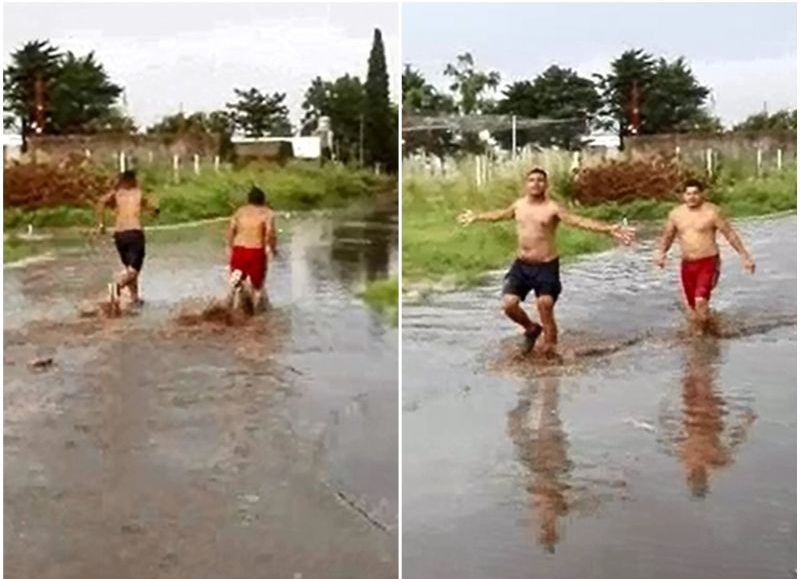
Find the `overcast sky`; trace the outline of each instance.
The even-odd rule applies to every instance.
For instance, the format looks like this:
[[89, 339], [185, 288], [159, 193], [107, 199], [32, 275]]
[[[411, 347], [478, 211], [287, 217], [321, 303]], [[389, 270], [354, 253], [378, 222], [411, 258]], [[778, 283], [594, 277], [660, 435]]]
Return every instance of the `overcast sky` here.
[[399, 93], [399, 50], [398, 5], [389, 3], [361, 4], [117, 4], [25, 4], [4, 2], [4, 67], [8, 64], [9, 54], [25, 42], [36, 39], [47, 39], [60, 48], [82, 54], [94, 51], [114, 82], [125, 88], [129, 112], [140, 126], [150, 124], [166, 114], [178, 112], [181, 106], [187, 112], [215, 110], [234, 99], [233, 89], [255, 87], [268, 92], [286, 92], [293, 123], [299, 124], [303, 94], [313, 78], [332, 79], [348, 72], [365, 80], [374, 27], [382, 31], [394, 101]]
[[447, 85], [441, 72], [460, 53], [471, 52], [479, 68], [500, 71], [503, 85], [513, 81], [531, 79], [552, 64], [573, 68], [583, 75], [608, 72], [608, 62], [628, 48], [641, 48], [657, 56], [672, 58], [685, 55], [700, 82], [713, 89], [715, 113], [729, 124], [761, 110], [766, 101], [769, 110], [796, 108], [796, 6], [793, 2], [780, 4], [655, 4], [405, 4], [402, 9], [403, 61], [420, 69], [428, 79], [441, 88]]

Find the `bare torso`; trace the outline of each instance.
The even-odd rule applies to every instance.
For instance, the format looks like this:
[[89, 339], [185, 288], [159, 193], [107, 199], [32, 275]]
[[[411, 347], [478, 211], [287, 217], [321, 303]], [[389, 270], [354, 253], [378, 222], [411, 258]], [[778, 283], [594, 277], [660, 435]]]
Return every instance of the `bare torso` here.
[[547, 262], [559, 257], [555, 242], [555, 232], [560, 221], [559, 214], [559, 209], [556, 203], [546, 198], [541, 201], [534, 201], [525, 196], [514, 203], [514, 217], [516, 221], [518, 241], [517, 256], [520, 260], [530, 263]]
[[718, 217], [718, 208], [710, 203], [704, 203], [699, 207], [693, 209], [683, 204], [676, 208], [670, 213], [670, 218], [676, 228], [678, 241], [683, 259], [694, 260], [719, 255], [719, 248], [717, 243]]
[[137, 188], [126, 189], [121, 188], [114, 191], [115, 215], [115, 231], [138, 230], [142, 230], [141, 219], [141, 212], [143, 201], [144, 201], [142, 192]]
[[234, 223], [234, 228], [233, 245], [242, 247], [253, 248], [264, 248], [272, 235], [271, 226], [273, 214], [269, 208], [252, 205], [246, 205], [238, 210], [233, 217]]

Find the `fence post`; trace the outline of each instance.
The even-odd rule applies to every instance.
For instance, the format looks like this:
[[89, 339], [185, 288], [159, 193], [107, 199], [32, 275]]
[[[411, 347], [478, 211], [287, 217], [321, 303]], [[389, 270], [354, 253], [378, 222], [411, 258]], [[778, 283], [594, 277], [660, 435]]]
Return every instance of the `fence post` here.
[[763, 152], [760, 146], [757, 150], [756, 160], [757, 166], [757, 176], [760, 177], [762, 176], [762, 172]]
[[215, 172], [219, 172], [220, 168], [220, 159], [219, 155], [215, 155], [214, 160], [214, 168]]
[[675, 150], [675, 156], [677, 160], [680, 160], [681, 150], [680, 146], [678, 145], [676, 145]]
[[782, 170], [782, 149], [779, 148], [777, 151], [777, 168], [779, 171]]
[[516, 160], [517, 154], [517, 120], [516, 115], [512, 115], [512, 160]]
[[571, 163], [570, 172], [573, 174], [580, 170], [581, 164], [581, 155], [580, 151], [574, 151], [572, 155], [572, 159]]
[[176, 153], [173, 156], [173, 178], [175, 183], [179, 183], [179, 157]]
[[125, 153], [124, 151], [120, 151], [118, 155], [119, 165], [119, 172], [121, 173], [126, 171], [126, 158]]
[[153, 163], [154, 157], [153, 151], [151, 150], [152, 151], [148, 151], [148, 163], [151, 164]]
[[198, 154], [194, 154], [193, 161], [194, 159], [194, 171], [195, 175], [199, 175], [200, 170], [199, 161], [199, 156]]
[[474, 155], [475, 164], [476, 186], [480, 188], [481, 182], [481, 175], [480, 158], [478, 154]]
[[710, 148], [706, 148], [706, 169], [708, 177], [712, 177], [714, 168], [713, 165], [713, 150]]

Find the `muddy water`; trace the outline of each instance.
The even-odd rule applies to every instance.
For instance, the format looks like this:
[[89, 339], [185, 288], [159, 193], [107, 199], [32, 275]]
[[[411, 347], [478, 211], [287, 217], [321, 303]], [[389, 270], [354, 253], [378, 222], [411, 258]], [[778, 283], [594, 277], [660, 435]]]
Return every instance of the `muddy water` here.
[[574, 262], [562, 268], [564, 291], [557, 307], [563, 363], [518, 358], [516, 330], [498, 313], [500, 275], [478, 290], [438, 296], [423, 303], [403, 305], [403, 576], [418, 578], [619, 578], [793, 577], [796, 566], [796, 216], [745, 221], [738, 225], [759, 266], [755, 278], [744, 274], [734, 254], [723, 248], [723, 275], [712, 303], [720, 315], [720, 338], [688, 338], [683, 331], [675, 258], [663, 274], [651, 267], [652, 241]]
[[[366, 308], [356, 294], [367, 280], [392, 273], [396, 266], [396, 220], [390, 209], [339, 213], [331, 217], [281, 218], [280, 255], [268, 274], [271, 311], [239, 327], [200, 318], [203, 304], [223, 291], [225, 250], [221, 240], [222, 224], [150, 233], [141, 287], [146, 304], [141, 313], [117, 319], [82, 317], [78, 313], [102, 297], [106, 279], [118, 264], [109, 238], [56, 249], [57, 260], [5, 269], [5, 570], [8, 578], [209, 577], [396, 577], [397, 517], [397, 332], [382, 316]], [[29, 363], [51, 359], [38, 368]]]

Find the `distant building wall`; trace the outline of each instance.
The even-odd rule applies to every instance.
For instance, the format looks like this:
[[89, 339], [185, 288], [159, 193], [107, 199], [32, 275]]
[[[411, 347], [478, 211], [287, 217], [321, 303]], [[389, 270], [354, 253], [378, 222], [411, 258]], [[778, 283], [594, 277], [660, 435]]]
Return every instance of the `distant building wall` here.
[[797, 132], [737, 132], [718, 134], [673, 134], [624, 137], [624, 149], [631, 157], [644, 156], [661, 153], [671, 155], [675, 154], [677, 149], [681, 158], [687, 160], [702, 162], [708, 149], [713, 150], [715, 155], [723, 157], [754, 160], [759, 148], [764, 158], [774, 158], [781, 149], [784, 158], [796, 158]]
[[37, 159], [58, 162], [74, 156], [90, 157], [95, 162], [108, 163], [117, 162], [120, 153], [125, 153], [126, 158], [135, 165], [150, 162], [171, 163], [176, 154], [183, 162], [188, 162], [197, 154], [206, 161], [219, 154], [220, 141], [218, 136], [205, 134], [176, 136], [134, 135], [121, 135], [103, 134], [101, 135], [86, 135], [32, 136], [28, 137], [29, 153]]

